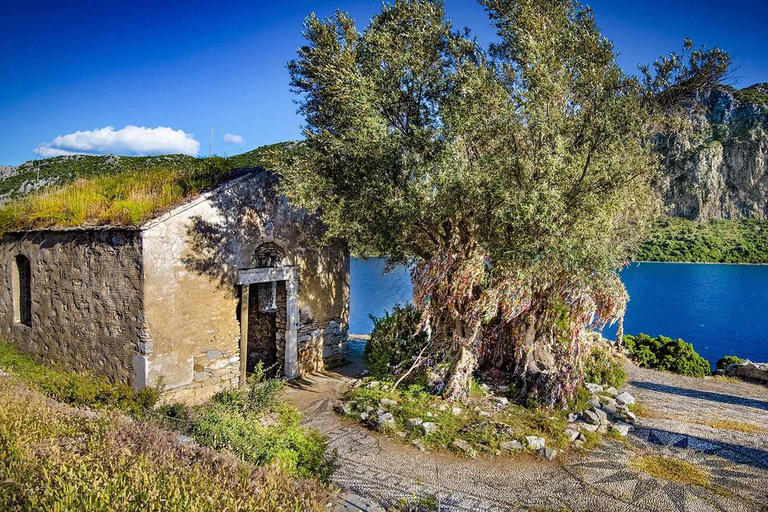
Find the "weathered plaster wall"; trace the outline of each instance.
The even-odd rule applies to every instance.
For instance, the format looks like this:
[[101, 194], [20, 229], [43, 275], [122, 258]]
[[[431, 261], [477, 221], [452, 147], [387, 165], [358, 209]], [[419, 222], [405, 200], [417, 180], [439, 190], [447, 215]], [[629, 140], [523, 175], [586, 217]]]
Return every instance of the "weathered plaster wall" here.
[[[90, 371], [130, 385], [134, 384], [133, 360], [139, 349], [143, 324], [142, 303], [141, 242], [138, 231], [116, 230], [89, 231], [81, 230], [43, 231], [24, 234], [6, 234], [0, 246], [0, 274], [6, 282], [0, 289], [0, 326], [4, 338], [10, 339], [23, 351], [42, 361], [73, 371]], [[20, 254], [26, 256], [31, 265], [32, 317], [31, 327], [14, 322], [12, 278], [16, 257]]]
[[161, 374], [172, 398], [193, 401], [203, 400], [218, 390], [237, 384], [239, 376], [239, 288], [236, 284], [238, 269], [259, 267], [258, 246], [270, 242], [278, 244], [286, 253], [280, 265], [295, 265], [299, 270], [299, 360], [301, 371], [323, 368], [322, 358], [325, 354], [330, 362], [337, 362], [345, 357], [349, 298], [349, 258], [347, 249], [341, 246], [318, 249], [314, 243], [322, 233], [322, 225], [302, 212], [290, 208], [285, 198], [275, 193], [276, 177], [269, 172], [260, 172], [231, 182], [221, 189], [149, 223], [143, 232], [147, 330], [151, 341], [151, 351], [144, 358], [148, 385], [153, 385]]

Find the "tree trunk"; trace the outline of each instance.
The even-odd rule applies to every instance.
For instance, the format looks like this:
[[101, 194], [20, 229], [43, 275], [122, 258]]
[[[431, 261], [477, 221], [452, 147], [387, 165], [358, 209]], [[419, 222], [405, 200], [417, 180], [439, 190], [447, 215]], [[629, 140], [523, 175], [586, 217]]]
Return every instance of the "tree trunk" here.
[[473, 372], [477, 365], [478, 358], [473, 347], [475, 344], [466, 339], [463, 325], [460, 320], [455, 320], [454, 334], [453, 338], [458, 346], [455, 352], [455, 362], [447, 380], [443, 393], [443, 397], [452, 401], [463, 401], [468, 398]]
[[538, 314], [532, 313], [526, 317], [524, 333], [520, 340], [519, 353], [521, 357], [515, 371], [515, 376], [521, 388], [522, 396], [542, 397], [547, 394], [552, 384], [552, 377], [557, 375], [557, 360], [552, 351], [551, 340], [544, 332], [545, 327]]

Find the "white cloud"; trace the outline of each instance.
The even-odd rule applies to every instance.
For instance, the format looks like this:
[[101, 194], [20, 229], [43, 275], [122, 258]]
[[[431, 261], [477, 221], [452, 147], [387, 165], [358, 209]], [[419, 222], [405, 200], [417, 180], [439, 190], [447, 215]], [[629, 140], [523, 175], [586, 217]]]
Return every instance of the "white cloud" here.
[[[74, 154], [103, 154], [110, 153], [124, 155], [154, 155], [174, 153], [180, 153], [193, 156], [198, 154], [200, 143], [194, 139], [194, 135], [186, 133], [182, 130], [174, 130], [169, 127], [161, 127], [152, 128], [129, 125], [117, 131], [111, 126], [94, 130], [80, 131], [70, 134], [57, 136], [53, 141], [42, 144], [39, 155], [47, 157]], [[36, 147], [33, 151], [38, 152]]]
[[237, 135], [230, 133], [226, 133], [223, 137], [223, 141], [228, 144], [238, 145], [242, 145], [244, 141], [243, 137], [241, 135]]

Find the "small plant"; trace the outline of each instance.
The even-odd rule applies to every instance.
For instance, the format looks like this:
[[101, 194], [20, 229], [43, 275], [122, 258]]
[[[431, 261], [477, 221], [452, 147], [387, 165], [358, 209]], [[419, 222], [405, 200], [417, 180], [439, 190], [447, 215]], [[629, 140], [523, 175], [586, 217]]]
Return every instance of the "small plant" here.
[[665, 336], [658, 336], [654, 338], [642, 333], [636, 336], [625, 335], [623, 339], [625, 345], [631, 354], [632, 359], [641, 367], [661, 370], [688, 376], [701, 377], [712, 374], [709, 362], [698, 354], [694, 349], [692, 344], [685, 342], [681, 339], [674, 340]]
[[743, 359], [733, 355], [729, 355], [721, 358], [717, 361], [716, 366], [717, 370], [725, 370], [731, 365], [737, 365], [743, 362]]
[[384, 317], [379, 318], [371, 317], [374, 323], [374, 328], [364, 350], [365, 361], [371, 374], [374, 378], [381, 379], [398, 370], [407, 371], [426, 340], [426, 335], [422, 333], [416, 333], [420, 318], [420, 314], [411, 303], [404, 306], [396, 305], [391, 313], [386, 312]]
[[623, 369], [621, 363], [605, 349], [594, 347], [591, 351], [585, 363], [585, 381], [612, 387], [619, 389], [623, 384], [626, 379], [626, 374]]

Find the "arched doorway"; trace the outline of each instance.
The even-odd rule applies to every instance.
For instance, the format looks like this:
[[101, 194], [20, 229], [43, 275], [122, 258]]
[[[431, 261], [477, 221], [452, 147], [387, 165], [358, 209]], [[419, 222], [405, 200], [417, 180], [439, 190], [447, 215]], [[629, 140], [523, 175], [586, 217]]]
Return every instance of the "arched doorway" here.
[[297, 377], [297, 364], [298, 356], [296, 347], [298, 315], [297, 295], [298, 289], [298, 279], [294, 267], [282, 265], [285, 253], [279, 245], [269, 242], [256, 247], [255, 257], [258, 267], [240, 270], [238, 278], [241, 286], [241, 341], [241, 380], [243, 384], [260, 362], [270, 377], [284, 375], [289, 378]]

